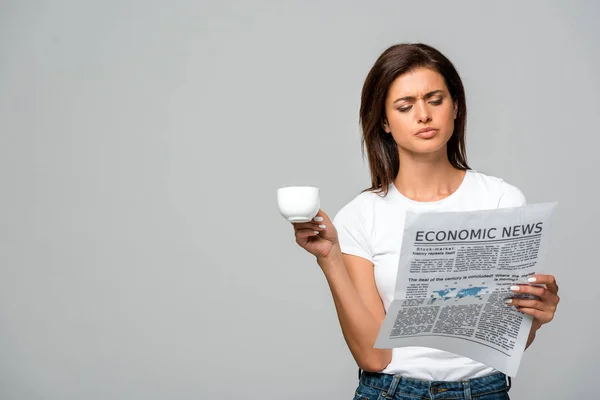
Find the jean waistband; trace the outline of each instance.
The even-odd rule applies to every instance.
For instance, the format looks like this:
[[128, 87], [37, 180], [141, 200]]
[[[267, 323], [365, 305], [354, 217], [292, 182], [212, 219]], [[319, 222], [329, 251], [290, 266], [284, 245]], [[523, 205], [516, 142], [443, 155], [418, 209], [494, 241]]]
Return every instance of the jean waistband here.
[[391, 397], [395, 392], [411, 395], [416, 395], [427, 392], [438, 396], [435, 398], [463, 398], [466, 392], [470, 396], [479, 396], [490, 393], [503, 392], [508, 392], [511, 386], [510, 377], [507, 377], [504, 373], [498, 372], [485, 376], [468, 380], [454, 381], [430, 381], [389, 374], [362, 371], [360, 374], [360, 382], [373, 388], [387, 392], [387, 395]]

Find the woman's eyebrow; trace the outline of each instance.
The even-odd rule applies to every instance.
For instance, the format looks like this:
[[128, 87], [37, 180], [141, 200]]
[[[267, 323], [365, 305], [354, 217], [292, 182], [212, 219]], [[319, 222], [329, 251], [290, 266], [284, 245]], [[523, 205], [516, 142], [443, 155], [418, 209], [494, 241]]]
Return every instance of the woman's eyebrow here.
[[[416, 97], [412, 96], [405, 96], [395, 100], [393, 103], [397, 103], [396, 102], [405, 100], [408, 101], [414, 101]], [[426, 99], [431, 97], [434, 95], [441, 93], [443, 93], [443, 90], [435, 90], [425, 94], [424, 97]]]

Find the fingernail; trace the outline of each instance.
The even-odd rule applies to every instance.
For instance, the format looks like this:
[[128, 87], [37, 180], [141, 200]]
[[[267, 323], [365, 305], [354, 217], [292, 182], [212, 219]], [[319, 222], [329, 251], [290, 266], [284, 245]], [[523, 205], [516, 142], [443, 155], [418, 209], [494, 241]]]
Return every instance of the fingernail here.
[[507, 299], [503, 301], [507, 304], [513, 303], [511, 302], [514, 300], [511, 299]]
[[318, 217], [314, 217], [314, 221], [318, 222], [322, 222], [323, 221], [323, 217], [317, 216]]
[[510, 290], [514, 291], [518, 291], [520, 290], [520, 286], [512, 286], [511, 285]]
[[313, 230], [314, 234], [319, 234], [319, 231], [314, 231]]
[[325, 229], [327, 227], [324, 225], [319, 225], [319, 228]]
[[536, 282], [537, 279], [534, 277], [530, 277], [532, 278], [528, 278], [527, 281], [530, 282]]

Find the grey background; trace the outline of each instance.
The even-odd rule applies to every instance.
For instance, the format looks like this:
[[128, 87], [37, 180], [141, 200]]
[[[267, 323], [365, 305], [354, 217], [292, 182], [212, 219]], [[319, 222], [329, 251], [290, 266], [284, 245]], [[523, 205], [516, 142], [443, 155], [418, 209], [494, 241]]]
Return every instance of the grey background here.
[[355, 391], [357, 370], [342, 337], [328, 286], [313, 257], [295, 245], [291, 226], [277, 212], [275, 190], [284, 185], [314, 185], [321, 188], [321, 206], [331, 217], [369, 183], [367, 164], [360, 156], [358, 112], [362, 82], [377, 56], [394, 42], [426, 42], [438, 48], [454, 62], [465, 82], [468, 101], [468, 150], [470, 166], [519, 186], [530, 202], [559, 201], [551, 254], [546, 267], [558, 277], [562, 300], [555, 320], [541, 330], [533, 347], [527, 350], [511, 394], [514, 399], [574, 399], [595, 391], [598, 370], [598, 262], [592, 255], [597, 246], [598, 127], [600, 50], [597, 1], [485, 2], [234, 1], [226, 2], [71, 1], [1, 1], [0, 6], [0, 399], [199, 399], [222, 398], [291, 399], [350, 399]]

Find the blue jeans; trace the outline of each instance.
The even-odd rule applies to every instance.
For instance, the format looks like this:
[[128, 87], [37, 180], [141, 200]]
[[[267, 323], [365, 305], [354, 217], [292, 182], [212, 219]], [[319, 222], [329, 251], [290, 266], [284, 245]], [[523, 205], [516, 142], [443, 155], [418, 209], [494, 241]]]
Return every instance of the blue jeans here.
[[463, 381], [429, 381], [403, 377], [404, 376], [362, 371], [360, 374], [359, 385], [356, 390], [354, 400], [436, 400], [440, 399], [467, 400], [509, 400], [510, 378], [508, 385], [506, 375], [499, 372], [482, 377]]

